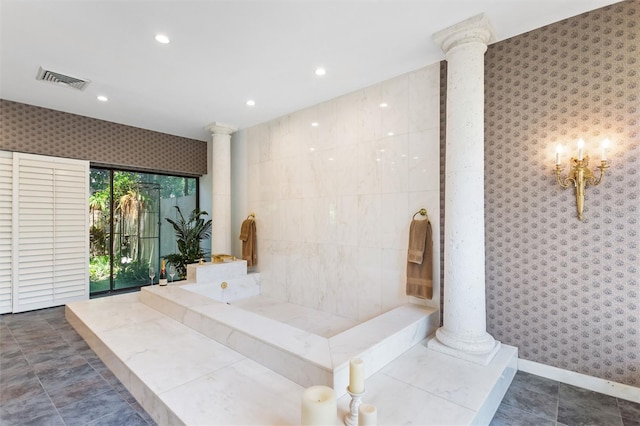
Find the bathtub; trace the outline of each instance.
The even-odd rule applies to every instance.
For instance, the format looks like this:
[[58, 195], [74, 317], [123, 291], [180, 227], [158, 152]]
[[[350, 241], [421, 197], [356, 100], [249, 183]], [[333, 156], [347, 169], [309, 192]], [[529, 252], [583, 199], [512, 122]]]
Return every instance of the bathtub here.
[[437, 309], [413, 304], [405, 304], [329, 337], [321, 336], [247, 310], [235, 305], [232, 300], [215, 300], [216, 295], [220, 295], [220, 282], [163, 287], [151, 286], [141, 288], [141, 301], [206, 336], [230, 348], [305, 387], [322, 384], [333, 387], [339, 397], [345, 394], [349, 378], [349, 360], [356, 357], [363, 358], [365, 365], [365, 377], [372, 375], [407, 350], [435, 331], [439, 324], [439, 313]]

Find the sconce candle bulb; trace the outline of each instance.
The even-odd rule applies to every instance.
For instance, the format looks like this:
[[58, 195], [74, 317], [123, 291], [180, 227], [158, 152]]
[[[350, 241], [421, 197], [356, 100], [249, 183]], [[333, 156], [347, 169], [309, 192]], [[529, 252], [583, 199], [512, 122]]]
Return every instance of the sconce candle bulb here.
[[556, 172], [557, 182], [561, 187], [566, 188], [572, 185], [575, 187], [577, 212], [579, 220], [582, 220], [584, 204], [584, 191], [587, 184], [594, 186], [598, 185], [602, 182], [605, 172], [609, 165], [606, 159], [606, 150], [609, 144], [608, 140], [603, 141], [603, 146], [601, 164], [596, 168], [600, 169], [600, 175], [596, 178], [592, 171], [588, 168], [589, 160], [589, 155], [583, 156], [584, 141], [579, 138], [578, 145], [578, 158], [572, 157], [570, 161], [570, 171], [566, 177], [561, 177], [562, 167], [560, 163], [560, 152], [561, 148], [559, 145], [556, 154]]
[[577, 144], [578, 148], [578, 160], [581, 161], [583, 160], [583, 153], [584, 143], [583, 139], [579, 139]]
[[562, 152], [562, 145], [559, 144], [556, 149], [556, 165], [557, 165], [561, 164], [560, 157], [560, 156]]
[[607, 159], [607, 148], [608, 148], [610, 143], [608, 139], [604, 139], [603, 143], [602, 144], [602, 161], [606, 161]]

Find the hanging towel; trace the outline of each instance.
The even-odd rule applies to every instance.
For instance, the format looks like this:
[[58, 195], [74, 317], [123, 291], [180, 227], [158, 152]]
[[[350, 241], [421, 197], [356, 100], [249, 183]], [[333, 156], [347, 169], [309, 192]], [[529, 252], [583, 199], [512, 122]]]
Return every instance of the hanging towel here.
[[425, 299], [432, 299], [433, 295], [433, 284], [432, 245], [432, 228], [429, 220], [412, 220], [410, 228], [407, 262], [407, 272], [406, 293], [407, 295]]
[[410, 228], [409, 244], [408, 251], [407, 261], [413, 263], [422, 264], [426, 247], [427, 231], [427, 227], [429, 224], [429, 234], [430, 232], [430, 224], [428, 220], [412, 220]]
[[251, 267], [257, 265], [257, 247], [256, 226], [254, 218], [248, 218], [242, 222], [239, 239], [242, 240], [242, 259], [247, 260], [247, 267]]

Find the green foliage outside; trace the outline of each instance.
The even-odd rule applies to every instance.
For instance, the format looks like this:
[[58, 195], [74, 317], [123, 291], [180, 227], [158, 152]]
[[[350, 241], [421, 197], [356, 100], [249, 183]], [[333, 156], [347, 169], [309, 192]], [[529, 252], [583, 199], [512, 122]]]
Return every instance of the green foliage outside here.
[[138, 283], [151, 282], [148, 274], [149, 270], [149, 266], [148, 261], [134, 260], [129, 263], [124, 263], [117, 266], [114, 262], [114, 274], [116, 277], [116, 281], [122, 283]]
[[[146, 195], [144, 188], [152, 186], [159, 187], [160, 198], [180, 197], [196, 193], [196, 179], [182, 177], [119, 171], [113, 173], [113, 200], [111, 204], [110, 170], [91, 168], [90, 175], [92, 191], [89, 201], [89, 207], [92, 220], [90, 231], [91, 254], [90, 263], [90, 276], [91, 292], [109, 290], [111, 269], [109, 258], [109, 246], [115, 244], [114, 251], [113, 274], [116, 287], [138, 285], [149, 281], [149, 259], [139, 259], [141, 254], [134, 235], [138, 235], [139, 217], [144, 211], [157, 210], [153, 204], [159, 201], [155, 197]], [[210, 237], [211, 219], [206, 224], [201, 218], [206, 212], [193, 212], [187, 222], [177, 207], [180, 219], [171, 226], [183, 226], [182, 243], [178, 240], [178, 246], [181, 253], [167, 256], [167, 260], [175, 265], [178, 275], [183, 278], [186, 276], [186, 265], [204, 256], [199, 246], [201, 239]], [[113, 243], [111, 239], [111, 208], [113, 208], [114, 225], [116, 229]], [[194, 250], [192, 241], [194, 233], [200, 235], [196, 242], [198, 250]], [[126, 249], [120, 244], [126, 244]]]
[[89, 272], [91, 287], [91, 292], [109, 289], [110, 266], [108, 255], [103, 255], [101, 256], [94, 256], [90, 258]]

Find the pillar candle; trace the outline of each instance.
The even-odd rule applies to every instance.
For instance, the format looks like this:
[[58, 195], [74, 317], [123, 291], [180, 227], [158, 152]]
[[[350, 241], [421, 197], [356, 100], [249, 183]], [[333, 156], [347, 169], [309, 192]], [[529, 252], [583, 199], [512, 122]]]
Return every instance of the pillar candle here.
[[362, 359], [359, 358], [355, 358], [350, 361], [349, 390], [351, 393], [358, 394], [363, 393], [365, 389], [364, 384], [364, 364]]
[[377, 411], [376, 407], [371, 404], [363, 403], [359, 406], [358, 413], [359, 411], [358, 420], [358, 426], [377, 426]]
[[303, 392], [302, 399], [302, 419], [301, 424], [304, 426], [315, 426], [328, 425], [335, 426], [337, 417], [337, 405], [336, 394], [332, 388], [325, 386], [318, 385], [309, 387]]

